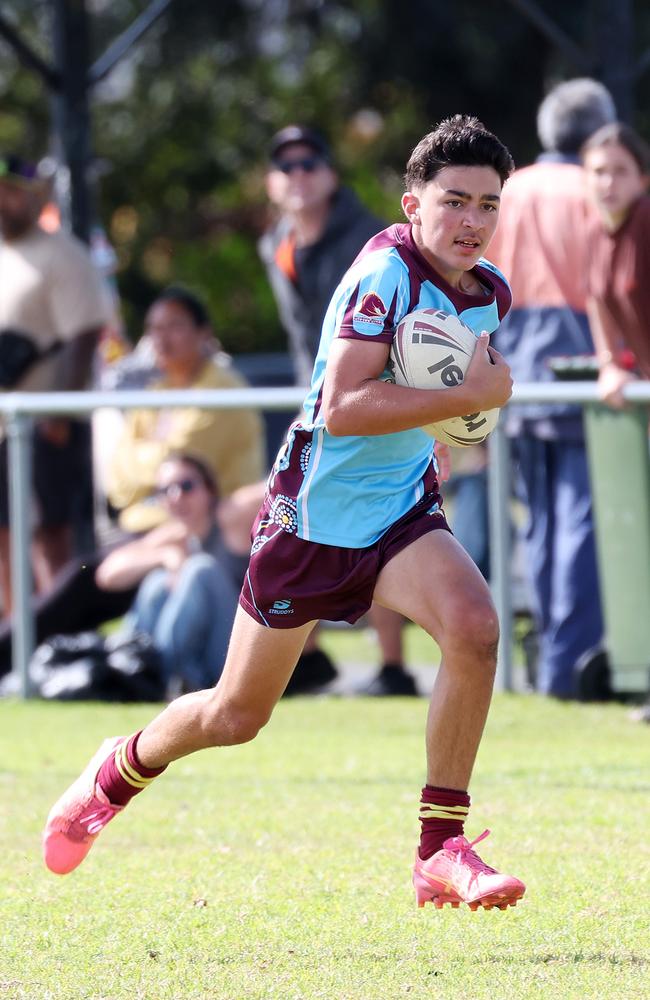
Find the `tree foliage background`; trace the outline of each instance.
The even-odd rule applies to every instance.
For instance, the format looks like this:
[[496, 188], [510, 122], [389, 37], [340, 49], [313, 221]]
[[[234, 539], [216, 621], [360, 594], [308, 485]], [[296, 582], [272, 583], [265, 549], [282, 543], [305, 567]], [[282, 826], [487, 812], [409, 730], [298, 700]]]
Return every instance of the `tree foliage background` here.
[[[268, 139], [277, 128], [296, 120], [315, 123], [331, 137], [343, 178], [353, 185], [366, 203], [390, 222], [398, 216], [403, 166], [415, 142], [439, 119], [455, 112], [475, 113], [508, 144], [519, 166], [536, 156], [535, 112], [540, 100], [551, 84], [586, 72], [601, 77], [607, 49], [607, 16], [619, 0], [540, 0], [535, 4], [586, 57], [578, 67], [567, 49], [550, 42], [513, 0], [288, 0], [177, 0], [93, 94], [94, 170], [97, 214], [117, 252], [119, 263], [117, 278], [127, 330], [136, 340], [146, 307], [158, 289], [171, 281], [186, 283], [207, 300], [222, 342], [233, 353], [284, 349], [285, 343], [255, 244], [268, 219], [263, 183]], [[49, 96], [39, 77], [21, 65], [9, 45], [0, 38], [0, 148], [39, 158], [50, 146]], [[85, 0], [91, 24], [91, 60], [146, 7], [144, 0]], [[51, 58], [52, 0], [9, 0], [1, 11], [42, 56]], [[650, 41], [650, 8], [642, 2], [629, 5], [634, 25], [633, 58], [642, 62]], [[649, 74], [640, 71], [632, 86], [637, 110], [633, 122], [648, 138]]]

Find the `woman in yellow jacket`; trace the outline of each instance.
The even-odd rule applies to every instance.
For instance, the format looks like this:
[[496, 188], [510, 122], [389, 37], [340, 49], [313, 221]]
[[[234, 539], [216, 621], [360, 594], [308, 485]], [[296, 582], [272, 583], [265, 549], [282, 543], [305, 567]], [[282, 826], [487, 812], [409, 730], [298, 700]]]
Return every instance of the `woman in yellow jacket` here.
[[[119, 514], [119, 525], [128, 533], [148, 530], [163, 519], [163, 514], [156, 499], [156, 475], [162, 461], [173, 452], [191, 453], [204, 461], [220, 484], [224, 497], [243, 486], [263, 478], [266, 472], [263, 424], [256, 410], [208, 410], [190, 406], [185, 408], [132, 410], [126, 414], [122, 432], [108, 464], [106, 490], [111, 505]], [[150, 386], [152, 391], [163, 389], [216, 389], [245, 387], [247, 382], [230, 365], [227, 356], [219, 352], [205, 308], [192, 294], [182, 288], [170, 287], [157, 298], [148, 311], [145, 322], [145, 333], [150, 339], [161, 378]]]

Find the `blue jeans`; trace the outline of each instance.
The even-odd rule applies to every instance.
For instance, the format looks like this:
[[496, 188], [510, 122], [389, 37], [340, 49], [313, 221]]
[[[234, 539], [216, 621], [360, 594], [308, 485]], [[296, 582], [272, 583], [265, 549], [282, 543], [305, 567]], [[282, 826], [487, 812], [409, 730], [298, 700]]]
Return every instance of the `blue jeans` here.
[[163, 569], [152, 570], [141, 583], [133, 605], [125, 620], [125, 629], [144, 632], [151, 636], [162, 660], [166, 681], [181, 679], [185, 690], [198, 690], [215, 684], [222, 672], [238, 599], [238, 589], [213, 557], [205, 552], [188, 557], [171, 587], [169, 573]]
[[538, 670], [538, 687], [541, 692], [561, 697], [574, 697], [577, 693], [575, 667], [580, 657], [603, 641], [603, 627], [592, 515], [591, 491], [586, 452], [583, 443], [541, 439], [523, 434], [511, 440], [513, 458], [517, 463], [518, 493], [529, 511], [524, 536], [526, 560], [534, 604], [533, 611], [539, 633], [540, 655]]
[[473, 560], [484, 577], [490, 579], [489, 522], [487, 475], [486, 469], [471, 473], [460, 473], [453, 481], [453, 514], [451, 526], [454, 534]]

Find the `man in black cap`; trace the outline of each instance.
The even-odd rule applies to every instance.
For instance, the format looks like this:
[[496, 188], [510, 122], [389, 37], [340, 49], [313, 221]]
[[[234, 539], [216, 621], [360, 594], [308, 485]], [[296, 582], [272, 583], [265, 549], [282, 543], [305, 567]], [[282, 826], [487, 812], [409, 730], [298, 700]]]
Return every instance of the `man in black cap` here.
[[259, 248], [276, 300], [281, 320], [287, 332], [297, 385], [309, 385], [323, 319], [332, 294], [340, 279], [368, 239], [384, 228], [384, 223], [365, 208], [351, 189], [341, 186], [326, 139], [314, 129], [299, 125], [288, 125], [274, 136], [269, 147], [270, 161], [266, 181], [268, 198], [279, 214], [277, 221], [262, 237]]
[[[267, 271], [282, 323], [288, 335], [296, 385], [306, 385], [310, 383], [323, 320], [333, 293], [343, 275], [367, 241], [386, 225], [366, 209], [351, 189], [341, 185], [327, 141], [317, 129], [292, 123], [276, 133], [270, 143], [266, 186], [269, 200], [278, 212], [278, 219], [260, 240], [259, 251]], [[384, 662], [380, 671], [360, 693], [376, 695], [417, 694], [413, 678], [404, 670], [402, 662], [402, 618], [393, 612], [373, 605], [370, 618], [377, 632]], [[334, 676], [333, 667], [327, 664], [313, 634], [290, 683], [311, 686]]]

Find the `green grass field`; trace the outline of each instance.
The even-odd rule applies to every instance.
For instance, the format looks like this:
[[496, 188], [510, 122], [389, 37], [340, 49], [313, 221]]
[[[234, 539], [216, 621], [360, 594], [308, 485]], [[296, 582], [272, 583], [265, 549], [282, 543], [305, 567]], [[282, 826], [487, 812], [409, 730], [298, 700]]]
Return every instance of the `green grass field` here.
[[81, 869], [64, 879], [48, 874], [40, 859], [39, 833], [51, 802], [74, 777], [104, 735], [135, 730], [152, 716], [154, 707], [0, 702], [0, 999], [17, 1000], [396, 1000], [403, 998], [625, 1000], [650, 996], [650, 730], [629, 721], [625, 707], [559, 704], [533, 696], [496, 695], [474, 778], [470, 836], [490, 827], [494, 833], [481, 847], [487, 860], [520, 876], [529, 886], [524, 902], [505, 912], [415, 908], [409, 869], [416, 841], [418, 797], [423, 778], [422, 731], [427, 701], [318, 698], [282, 701], [267, 729], [249, 746], [197, 755], [177, 763], [106, 830]]

